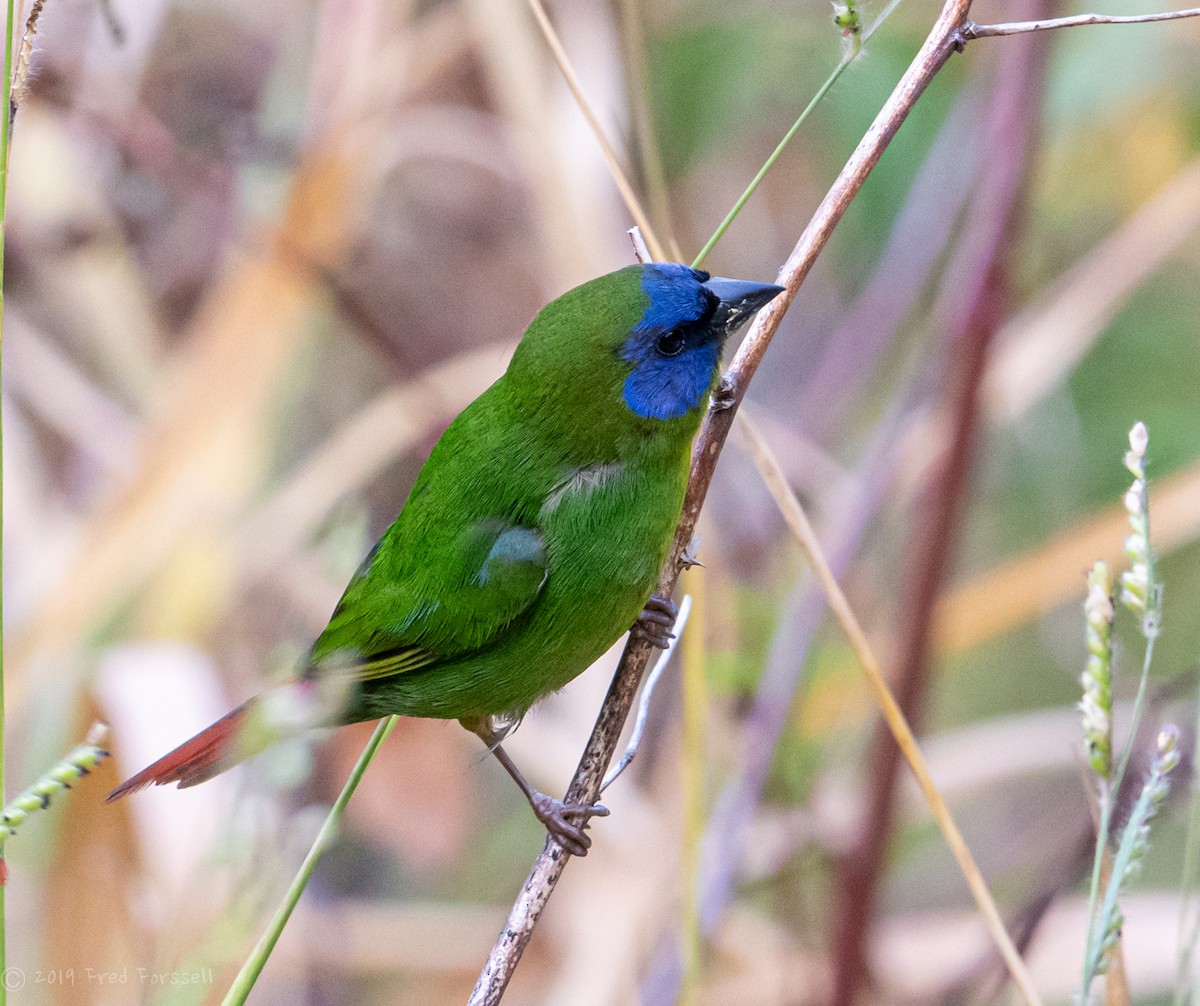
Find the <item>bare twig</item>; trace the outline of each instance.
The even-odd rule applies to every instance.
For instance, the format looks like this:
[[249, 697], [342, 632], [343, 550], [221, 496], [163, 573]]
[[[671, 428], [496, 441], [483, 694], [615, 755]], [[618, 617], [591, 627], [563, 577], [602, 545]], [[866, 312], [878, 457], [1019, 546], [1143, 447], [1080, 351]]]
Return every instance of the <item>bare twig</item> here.
[[627, 231], [633, 246], [635, 256], [640, 264], [644, 264], [655, 261], [647, 245], [646, 240], [639, 226], [635, 225]]
[[1052, 29], [1103, 24], [1107, 25], [1148, 23], [1200, 16], [1200, 6], [1181, 10], [1137, 15], [1112, 15], [1088, 14], [1015, 22], [982, 25], [969, 21], [964, 23], [961, 33], [962, 40], [967, 41], [981, 38], [1007, 36]]
[[[695, 445], [689, 487], [674, 542], [655, 593], [671, 596], [720, 452], [727, 437], [737, 407], [785, 313], [841, 217], [924, 90], [960, 44], [959, 31], [968, 13], [970, 0], [948, 0], [925, 43], [839, 175], [777, 277], [786, 292], [760, 312], [719, 385]], [[548, 838], [482, 971], [469, 1001], [472, 1006], [498, 1004], [569, 856], [554, 840]], [[650, 645], [639, 638], [629, 641], [567, 795], [568, 802], [594, 802], [649, 657]]]
[[13, 74], [9, 103], [8, 128], [11, 134], [17, 109], [25, 99], [34, 38], [37, 30], [37, 24], [46, 0], [34, 0], [24, 28]]

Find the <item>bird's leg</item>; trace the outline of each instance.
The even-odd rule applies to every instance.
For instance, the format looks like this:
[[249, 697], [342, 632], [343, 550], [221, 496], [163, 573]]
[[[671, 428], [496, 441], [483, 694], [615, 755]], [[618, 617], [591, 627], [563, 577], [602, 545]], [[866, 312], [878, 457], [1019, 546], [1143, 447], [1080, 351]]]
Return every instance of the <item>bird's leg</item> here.
[[530, 784], [501, 745], [500, 738], [492, 728], [489, 718], [482, 717], [472, 720], [462, 720], [462, 725], [481, 738], [485, 744], [521, 789], [537, 818], [566, 851], [575, 856], [585, 856], [592, 843], [585, 831], [592, 816], [607, 816], [611, 812], [601, 804], [569, 804], [540, 792]]
[[678, 613], [678, 607], [672, 600], [655, 595], [651, 595], [644, 608], [635, 621], [630, 633], [644, 639], [657, 648], [667, 649], [674, 635], [670, 630], [674, 626]]

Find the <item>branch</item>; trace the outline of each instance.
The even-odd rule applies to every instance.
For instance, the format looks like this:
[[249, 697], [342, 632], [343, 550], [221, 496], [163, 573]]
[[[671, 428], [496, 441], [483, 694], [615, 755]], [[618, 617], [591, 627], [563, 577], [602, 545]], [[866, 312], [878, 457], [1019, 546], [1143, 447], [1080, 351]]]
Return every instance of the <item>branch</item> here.
[[964, 42], [981, 38], [1006, 36], [1053, 29], [1102, 24], [1132, 24], [1174, 20], [1200, 16], [1200, 6], [1181, 10], [1138, 15], [1114, 15], [1086, 14], [1057, 18], [982, 25], [966, 20], [959, 35]]
[[645, 236], [638, 225], [634, 225], [627, 232], [632, 244], [635, 256], [638, 262], [642, 264], [653, 262], [655, 260], [648, 247]]
[[624, 753], [619, 761], [605, 777], [600, 788], [601, 794], [614, 783], [635, 758], [643, 738], [648, 720], [653, 694], [683, 635], [692, 607], [691, 595], [685, 595], [681, 601], [673, 629], [674, 635], [667, 648], [661, 651], [653, 669], [647, 677], [642, 692], [634, 727]]
[[[719, 384], [695, 445], [689, 487], [674, 542], [655, 592], [662, 596], [671, 596], [719, 455], [730, 430], [734, 414], [785, 313], [836, 226], [924, 90], [961, 43], [960, 33], [971, 0], [948, 0], [925, 43], [842, 170], [779, 273], [778, 281], [786, 292], [761, 311]], [[499, 1002], [569, 857], [553, 839], [548, 838], [530, 873], [469, 999], [470, 1006], [490, 1006]], [[629, 640], [568, 792], [567, 802], [594, 803], [651, 652], [649, 644], [639, 638]]]

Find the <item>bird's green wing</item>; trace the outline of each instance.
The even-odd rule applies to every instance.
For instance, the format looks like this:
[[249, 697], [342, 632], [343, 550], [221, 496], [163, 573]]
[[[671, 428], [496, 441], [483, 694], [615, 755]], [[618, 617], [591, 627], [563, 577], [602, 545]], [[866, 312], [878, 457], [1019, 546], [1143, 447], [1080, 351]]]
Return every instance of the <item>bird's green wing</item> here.
[[419, 557], [396, 555], [402, 544], [393, 527], [379, 542], [347, 588], [328, 625], [313, 646], [308, 662], [308, 674], [345, 674], [361, 682], [416, 670], [474, 651], [492, 642], [534, 603], [547, 576], [547, 560], [541, 531], [500, 519], [484, 519], [456, 532], [442, 532], [426, 538], [428, 554]]

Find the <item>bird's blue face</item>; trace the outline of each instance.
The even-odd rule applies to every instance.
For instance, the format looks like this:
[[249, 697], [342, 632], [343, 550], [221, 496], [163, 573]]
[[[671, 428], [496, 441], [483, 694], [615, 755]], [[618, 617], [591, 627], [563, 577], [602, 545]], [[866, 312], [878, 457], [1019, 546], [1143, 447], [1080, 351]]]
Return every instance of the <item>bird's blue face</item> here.
[[645, 267], [641, 288], [649, 300], [645, 312], [619, 351], [620, 358], [633, 365], [624, 385], [624, 399], [629, 408], [640, 417], [667, 420], [680, 417], [698, 405], [708, 390], [721, 353], [727, 329], [722, 325], [710, 325], [720, 304], [719, 298], [703, 284], [709, 279], [708, 274], [679, 264], [663, 263]]

